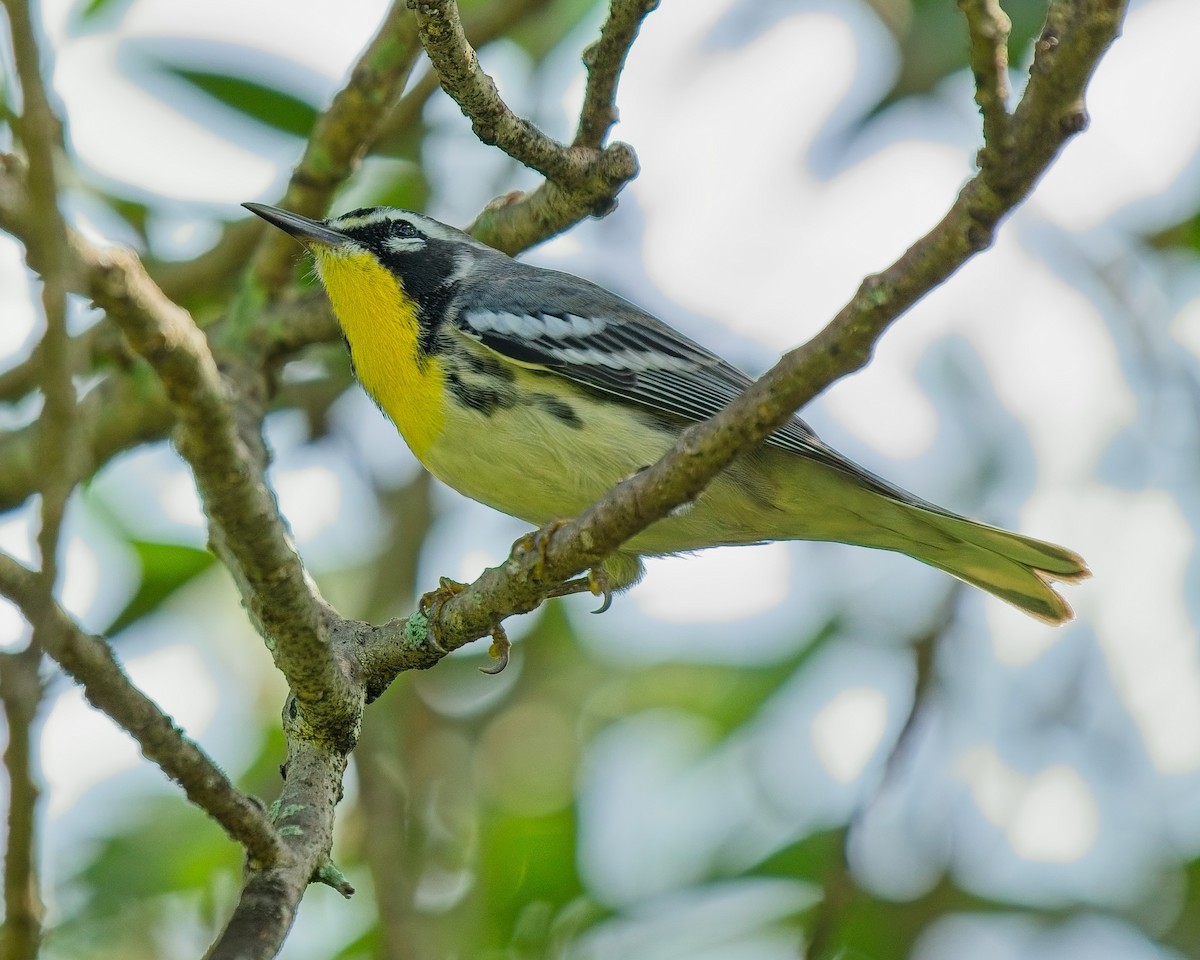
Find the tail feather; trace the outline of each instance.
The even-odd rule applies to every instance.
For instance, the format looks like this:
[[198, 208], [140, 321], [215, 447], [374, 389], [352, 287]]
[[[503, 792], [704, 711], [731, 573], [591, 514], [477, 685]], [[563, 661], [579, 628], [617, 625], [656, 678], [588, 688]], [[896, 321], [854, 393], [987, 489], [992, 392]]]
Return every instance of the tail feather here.
[[1074, 618], [1072, 607], [1050, 586], [1053, 581], [1077, 582], [1091, 576], [1087, 566], [1079, 555], [1063, 547], [957, 516], [910, 507], [913, 514], [944, 536], [910, 541], [905, 552], [995, 596], [1050, 624], [1059, 624]]

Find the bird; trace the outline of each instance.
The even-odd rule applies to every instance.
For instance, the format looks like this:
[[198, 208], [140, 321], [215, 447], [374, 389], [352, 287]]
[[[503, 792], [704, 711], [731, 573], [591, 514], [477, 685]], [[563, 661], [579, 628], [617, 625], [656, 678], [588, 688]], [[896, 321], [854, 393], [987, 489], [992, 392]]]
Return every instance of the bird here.
[[[702, 345], [621, 297], [586, 279], [512, 258], [458, 229], [413, 211], [387, 207], [360, 208], [321, 221], [257, 202], [243, 206], [306, 246], [343, 332], [357, 379], [431, 474], [464, 495], [537, 527], [579, 514], [619, 482], [659, 460], [687, 426], [713, 416], [752, 383], [749, 376]], [[805, 422], [795, 415], [754, 451], [735, 461], [692, 503], [644, 528], [592, 571], [591, 586], [607, 600], [642, 578], [644, 557], [692, 553], [709, 547], [786, 540], [832, 541], [906, 554], [991, 594], [1051, 625], [1070, 621], [1074, 612], [1051, 584], [1078, 582], [1091, 574], [1081, 556], [1066, 548], [960, 516], [902, 490], [826, 445]]]

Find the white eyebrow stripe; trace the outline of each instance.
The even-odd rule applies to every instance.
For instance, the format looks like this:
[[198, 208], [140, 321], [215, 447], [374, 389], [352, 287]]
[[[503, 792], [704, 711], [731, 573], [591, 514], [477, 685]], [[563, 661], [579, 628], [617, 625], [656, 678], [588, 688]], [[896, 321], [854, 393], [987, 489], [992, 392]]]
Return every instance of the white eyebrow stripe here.
[[425, 239], [421, 237], [400, 237], [394, 236], [387, 238], [384, 242], [384, 246], [391, 251], [398, 253], [402, 253], [414, 251], [427, 245]]
[[368, 214], [351, 217], [343, 215], [330, 221], [330, 225], [338, 229], [352, 229], [366, 226], [370, 226], [392, 221], [403, 217], [404, 215], [401, 211], [384, 208], [380, 208]]

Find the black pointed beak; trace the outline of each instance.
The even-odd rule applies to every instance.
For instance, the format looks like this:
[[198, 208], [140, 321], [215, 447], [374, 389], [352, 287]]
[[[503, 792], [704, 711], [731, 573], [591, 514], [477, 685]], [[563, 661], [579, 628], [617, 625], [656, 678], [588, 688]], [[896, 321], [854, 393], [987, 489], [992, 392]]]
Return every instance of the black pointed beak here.
[[342, 246], [350, 242], [344, 235], [322, 222], [279, 208], [263, 204], [247, 202], [241, 205], [307, 246], [317, 244], [328, 247]]

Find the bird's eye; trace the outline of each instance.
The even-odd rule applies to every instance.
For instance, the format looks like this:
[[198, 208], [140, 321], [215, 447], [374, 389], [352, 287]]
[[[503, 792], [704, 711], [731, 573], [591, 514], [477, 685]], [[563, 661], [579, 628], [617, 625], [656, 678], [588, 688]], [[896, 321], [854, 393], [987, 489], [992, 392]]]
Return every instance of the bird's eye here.
[[418, 236], [418, 232], [413, 224], [406, 220], [399, 220], [395, 222], [394, 231], [395, 236], [401, 238], [412, 238]]

